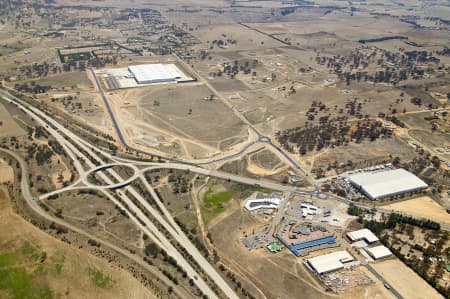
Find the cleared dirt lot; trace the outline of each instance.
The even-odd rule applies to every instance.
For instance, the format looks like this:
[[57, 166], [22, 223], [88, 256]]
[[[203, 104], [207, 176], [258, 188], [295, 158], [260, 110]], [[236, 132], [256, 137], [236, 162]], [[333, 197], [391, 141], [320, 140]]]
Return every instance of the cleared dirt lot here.
[[[144, 120], [157, 124], [160, 123], [160, 127], [167, 127], [175, 133], [190, 136], [209, 145], [217, 146], [222, 140], [239, 135], [245, 132], [244, 125], [218, 100], [206, 100], [204, 99], [212, 94], [205, 86], [185, 86], [167, 85], [150, 93], [146, 92], [141, 94], [138, 106], [142, 108], [145, 114]], [[154, 100], [159, 101], [159, 105], [155, 105]]]
[[0, 159], [0, 183], [4, 183], [11, 182], [14, 180], [14, 174], [12, 168], [2, 159]]
[[370, 299], [392, 299], [396, 298], [393, 293], [386, 289], [382, 282], [375, 277], [367, 268], [363, 267], [359, 267], [358, 270], [364, 273], [371, 278], [374, 283], [365, 286], [361, 286], [350, 289], [343, 293], [343, 298], [352, 298], [357, 299], [361, 298]]
[[238, 24], [229, 24], [231, 25], [209, 26], [201, 27], [201, 29], [193, 32], [192, 33], [204, 43], [210, 42], [214, 40], [219, 40], [221, 39], [225, 41], [229, 39], [237, 41], [234, 45], [228, 43], [224, 48], [215, 47], [215, 51], [228, 51], [234, 49], [244, 50], [248, 49], [252, 50], [283, 46], [282, 43], [262, 34]]
[[431, 134], [430, 132], [423, 130], [409, 130], [409, 135], [417, 140], [422, 143], [431, 148], [440, 147], [444, 147], [448, 145], [450, 145], [450, 137], [449, 135], [444, 133], [438, 132]]
[[4, 105], [0, 104], [0, 123], [1, 121], [0, 130], [0, 138], [4, 137], [19, 136], [25, 134], [25, 132], [16, 122]]
[[386, 280], [390, 284], [405, 298], [412, 299], [442, 299], [443, 297], [425, 281], [400, 261], [396, 259], [391, 259], [373, 264], [373, 266]]
[[[417, 154], [413, 151], [410, 148], [407, 144], [395, 136], [387, 139], [379, 139], [372, 142], [368, 141], [364, 141], [359, 144], [355, 143], [350, 143], [349, 145], [337, 147], [316, 157], [313, 167], [326, 169], [328, 165], [334, 163], [335, 160], [338, 164], [345, 163], [350, 159], [357, 167], [362, 168], [367, 165], [383, 163], [383, 159], [388, 159], [390, 154], [394, 157], [398, 156], [402, 160], [408, 160], [414, 158]], [[305, 158], [312, 162], [313, 154], [307, 154], [304, 158]]]
[[445, 209], [428, 196], [417, 198], [409, 200], [387, 205], [381, 207], [386, 209], [393, 210], [405, 213], [411, 215], [424, 218], [430, 219], [438, 222], [450, 224], [450, 216]]
[[260, 170], [265, 170], [269, 173], [274, 172], [279, 168], [285, 166], [285, 165], [274, 153], [269, 150], [265, 149], [263, 149], [251, 155], [250, 154], [248, 159], [249, 167], [254, 167], [262, 169]]
[[197, 159], [209, 157], [222, 151], [230, 150], [234, 146], [248, 139], [248, 127], [238, 118], [217, 98], [210, 100], [212, 92], [202, 84], [194, 83], [192, 84], [166, 84], [132, 89], [111, 93], [107, 96], [114, 108], [116, 117], [120, 123], [125, 137], [129, 142], [134, 143], [141, 147], [151, 147], [160, 151], [186, 157], [190, 159]]

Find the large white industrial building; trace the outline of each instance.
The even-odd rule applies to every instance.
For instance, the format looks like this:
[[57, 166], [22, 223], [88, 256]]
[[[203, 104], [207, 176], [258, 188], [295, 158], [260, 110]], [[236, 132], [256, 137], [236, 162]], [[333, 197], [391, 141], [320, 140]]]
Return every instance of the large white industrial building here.
[[372, 258], [376, 260], [388, 257], [392, 255], [392, 252], [386, 247], [382, 245], [379, 246], [366, 248], [366, 250]]
[[182, 74], [175, 64], [143, 64], [141, 65], [134, 65], [128, 67], [128, 71], [133, 75], [135, 79], [138, 84], [146, 84], [168, 82], [175, 82], [182, 78]]
[[352, 185], [366, 195], [370, 200], [375, 200], [392, 196], [399, 194], [405, 193], [427, 188], [428, 186], [426, 183], [413, 174], [403, 169], [393, 169], [391, 170], [372, 172], [363, 172], [348, 176], [348, 179]]
[[338, 251], [336, 252], [330, 253], [322, 255], [306, 260], [306, 264], [314, 271], [319, 275], [330, 272], [342, 269], [351, 262], [355, 259], [346, 251]]
[[374, 243], [380, 240], [378, 238], [374, 233], [373, 235], [373, 232], [366, 228], [355, 231], [349, 232], [348, 231], [347, 236], [353, 244], [353, 242], [355, 242], [363, 240], [367, 243], [370, 244]]
[[367, 248], [366, 250], [374, 260], [378, 260], [392, 255], [392, 252], [386, 246], [380, 245], [379, 246], [371, 247]]

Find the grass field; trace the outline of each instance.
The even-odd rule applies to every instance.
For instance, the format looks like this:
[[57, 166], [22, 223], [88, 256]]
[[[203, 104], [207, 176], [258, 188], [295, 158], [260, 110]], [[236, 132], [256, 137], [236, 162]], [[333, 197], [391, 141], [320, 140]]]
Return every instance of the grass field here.
[[54, 294], [47, 283], [42, 280], [48, 270], [45, 263], [47, 253], [25, 241], [21, 248], [4, 253], [0, 255], [0, 277], [3, 277], [0, 281], [0, 292], [3, 291], [11, 297], [16, 299], [41, 298], [54, 298]]
[[204, 197], [202, 209], [203, 209], [203, 215], [206, 223], [210, 220], [215, 216], [220, 213], [224, 211], [224, 206], [233, 196], [233, 192], [229, 191], [219, 192], [215, 193], [212, 189], [208, 189]]
[[97, 286], [101, 288], [109, 288], [113, 287], [115, 282], [114, 281], [111, 275], [103, 273], [102, 271], [94, 268], [90, 268], [89, 271], [89, 276], [92, 283]]
[[207, 223], [218, 215], [225, 211], [227, 209], [229, 202], [233, 199], [238, 202], [246, 198], [255, 192], [270, 194], [272, 191], [268, 189], [261, 187], [256, 186], [252, 186], [236, 183], [230, 183], [218, 180], [211, 180], [207, 188], [203, 195], [202, 208], [202, 212], [204, 220]]

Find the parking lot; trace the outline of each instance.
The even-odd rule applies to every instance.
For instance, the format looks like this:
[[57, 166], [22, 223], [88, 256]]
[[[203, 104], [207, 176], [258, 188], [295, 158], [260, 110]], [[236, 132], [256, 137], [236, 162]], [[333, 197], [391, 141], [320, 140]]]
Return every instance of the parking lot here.
[[347, 206], [346, 204], [333, 201], [316, 201], [312, 204], [317, 207], [316, 213], [312, 213], [304, 216], [304, 210], [302, 207], [302, 201], [292, 201], [288, 203], [285, 214], [284, 216], [290, 219], [300, 221], [305, 221], [318, 224], [320, 223], [325, 224], [336, 226], [344, 226], [348, 219], [352, 219], [347, 213]]
[[276, 241], [276, 239], [268, 234], [268, 230], [267, 227], [263, 227], [255, 230], [254, 233], [245, 237], [240, 240], [248, 250], [253, 250], [263, 248], [267, 245], [271, 243]]
[[329, 184], [330, 186], [330, 190], [336, 193], [341, 196], [353, 201], [365, 198], [365, 196], [352, 186], [348, 178], [351, 175], [366, 172], [379, 172], [394, 169], [396, 168], [393, 165], [389, 163], [385, 164], [368, 167], [363, 169], [359, 169], [346, 172], [338, 176], [333, 177], [323, 183], [322, 185]]

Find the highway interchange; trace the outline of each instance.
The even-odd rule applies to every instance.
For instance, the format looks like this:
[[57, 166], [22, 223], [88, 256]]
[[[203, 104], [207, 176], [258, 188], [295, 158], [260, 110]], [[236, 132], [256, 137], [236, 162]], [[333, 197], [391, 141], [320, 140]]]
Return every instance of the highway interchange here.
[[[177, 242], [178, 246], [182, 246], [203, 271], [228, 298], [238, 298], [236, 294], [190, 241], [181, 229], [175, 222], [158, 197], [142, 175], [139, 176], [142, 181], [163, 213], [162, 215], [154, 208], [132, 186], [127, 186], [122, 190], [107, 188], [114, 192], [113, 194], [101, 186], [84, 187], [91, 188], [103, 193], [115, 204], [125, 211], [131, 220], [161, 248], [176, 260], [178, 264], [194, 282], [203, 294], [211, 298], [218, 298], [218, 296], [203, 278], [201, 274], [194, 268], [172, 243], [169, 239], [133, 201], [127, 194], [129, 192], [171, 236]], [[19, 99], [9, 95], [9, 97], [2, 97], [2, 99], [17, 106], [45, 128], [61, 145], [72, 160], [80, 178], [84, 178], [89, 169], [85, 170], [80, 161], [84, 161], [92, 170], [98, 168], [91, 160], [95, 160], [99, 165], [106, 164], [100, 156], [101, 155], [113, 161], [114, 157], [108, 153], [98, 150], [94, 152], [94, 147], [71, 132], [40, 110], [31, 106]], [[104, 182], [108, 185], [114, 186], [113, 180], [103, 172], [97, 172]], [[111, 168], [105, 170], [119, 182], [124, 180]], [[58, 191], [62, 192], [80, 188], [74, 185], [81, 183], [79, 179], [72, 185]], [[29, 190], [29, 186], [22, 185], [23, 190]], [[34, 210], [41, 208], [37, 205], [33, 204]], [[28, 205], [34, 201], [27, 200]], [[25, 193], [30, 191], [22, 191]]]
[[[316, 183], [310, 177], [314, 190], [302, 190], [292, 186], [280, 184], [258, 179], [258, 180], [216, 170], [205, 169], [201, 166], [219, 161], [214, 160], [197, 164], [178, 160], [171, 157], [158, 156], [170, 162], [164, 163], [147, 162], [117, 157], [106, 151], [97, 148], [73, 133], [44, 112], [37, 108], [1, 89], [1, 99], [17, 106], [48, 131], [63, 148], [71, 160], [78, 173], [79, 179], [69, 186], [43, 195], [38, 199], [45, 199], [52, 195], [71, 190], [76, 190], [89, 188], [97, 191], [108, 197], [112, 202], [125, 211], [131, 220], [161, 248], [176, 260], [178, 264], [194, 282], [201, 292], [209, 298], [220, 297], [204, 278], [205, 274], [224, 295], [229, 298], [239, 298], [234, 291], [191, 242], [175, 221], [155, 191], [145, 179], [145, 172], [155, 169], [173, 169], [189, 171], [194, 173], [249, 185], [258, 186], [276, 191], [283, 192], [287, 198], [295, 194], [314, 196], [323, 199], [334, 199], [349, 204], [348, 200], [321, 192]], [[89, 235], [78, 228], [50, 215], [42, 210], [30, 193], [27, 176], [23, 174], [21, 184], [22, 193], [27, 204], [41, 216], [81, 234]], [[123, 136], [106, 97], [94, 72], [91, 70], [112, 120], [122, 145], [137, 152], [157, 156], [129, 146]], [[287, 154], [250, 124], [251, 128], [258, 134], [258, 142], [262, 142], [272, 146], [290, 162], [294, 168], [306, 175], [303, 169]], [[130, 183], [139, 179], [158, 207], [153, 207]], [[122, 249], [91, 236], [90, 237], [135, 261], [139, 259]], [[133, 170], [133, 175], [128, 178], [123, 178], [116, 172], [112, 166], [124, 166]], [[90, 182], [88, 176], [95, 172], [105, 184], [100, 185]], [[23, 172], [26, 168], [25, 162], [16, 154], [10, 151], [3, 150], [20, 162]], [[221, 161], [237, 157], [244, 153], [248, 146], [238, 152], [226, 157], [219, 158]], [[194, 267], [180, 251], [181, 246], [198, 266]], [[366, 204], [357, 203], [356, 205], [368, 209], [374, 207]], [[444, 229], [449, 229], [447, 225], [441, 224]], [[157, 227], [162, 226], [164, 231]], [[141, 265], [146, 264], [140, 260]], [[391, 213], [387, 210], [382, 212]]]

